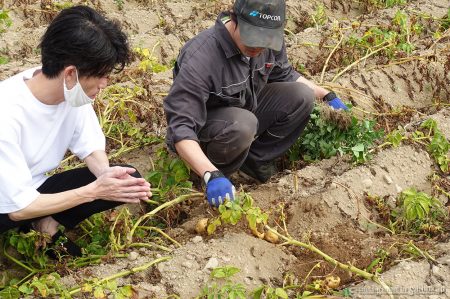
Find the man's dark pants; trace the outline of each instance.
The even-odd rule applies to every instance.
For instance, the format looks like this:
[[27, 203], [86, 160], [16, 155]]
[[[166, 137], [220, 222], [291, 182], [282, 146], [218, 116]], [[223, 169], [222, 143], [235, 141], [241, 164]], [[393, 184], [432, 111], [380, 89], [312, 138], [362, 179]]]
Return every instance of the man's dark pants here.
[[[96, 177], [86, 167], [84, 168], [75, 169], [56, 174], [48, 178], [48, 179], [36, 190], [42, 194], [52, 194], [66, 191], [78, 188], [86, 185], [96, 180]], [[51, 215], [54, 219], [67, 229], [71, 229], [79, 223], [93, 214], [113, 208], [122, 204], [122, 202], [110, 201], [99, 199], [88, 203], [82, 204], [67, 210]], [[0, 214], [0, 233], [4, 232], [10, 229], [28, 224], [40, 218], [38, 218], [19, 221], [12, 221], [7, 214]], [[132, 174], [135, 177], [142, 177], [137, 170], [136, 172]], [[127, 165], [120, 165], [122, 166], [131, 167]]]
[[301, 83], [295, 82], [280, 82], [266, 85], [258, 97], [257, 110], [253, 113], [247, 110], [235, 107], [219, 107], [208, 111], [207, 121], [199, 136], [201, 146], [207, 156], [224, 174], [229, 175], [238, 170], [247, 159], [253, 162], [252, 164], [261, 165], [272, 161], [284, 154], [297, 139], [308, 123], [314, 104], [314, 94], [312, 89]]

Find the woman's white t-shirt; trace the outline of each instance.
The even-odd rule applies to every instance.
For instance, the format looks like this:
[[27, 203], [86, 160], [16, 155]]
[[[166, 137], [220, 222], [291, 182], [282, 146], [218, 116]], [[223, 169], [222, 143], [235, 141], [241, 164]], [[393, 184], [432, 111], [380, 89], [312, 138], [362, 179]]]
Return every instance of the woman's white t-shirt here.
[[58, 167], [68, 149], [82, 160], [94, 151], [105, 149], [105, 139], [92, 105], [86, 105], [76, 108], [71, 106], [65, 101], [57, 105], [46, 105], [35, 98], [25, 83], [39, 68], [32, 68], [0, 82], [0, 214], [10, 213], [24, 208], [36, 199], [39, 194], [36, 189], [47, 179], [46, 173]]

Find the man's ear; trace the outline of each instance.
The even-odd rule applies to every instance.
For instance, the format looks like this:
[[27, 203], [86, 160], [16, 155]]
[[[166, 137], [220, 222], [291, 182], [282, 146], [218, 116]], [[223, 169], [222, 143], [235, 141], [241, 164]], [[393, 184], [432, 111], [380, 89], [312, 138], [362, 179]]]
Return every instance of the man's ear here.
[[62, 72], [62, 75], [65, 81], [68, 88], [71, 89], [77, 82], [77, 71], [75, 66], [74, 65], [70, 65], [66, 67], [65, 67]]

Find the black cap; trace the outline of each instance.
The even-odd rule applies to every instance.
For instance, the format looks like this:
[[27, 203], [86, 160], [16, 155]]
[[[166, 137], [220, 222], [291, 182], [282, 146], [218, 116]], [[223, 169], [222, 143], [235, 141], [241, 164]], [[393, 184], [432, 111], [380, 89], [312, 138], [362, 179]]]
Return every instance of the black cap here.
[[283, 40], [286, 4], [284, 0], [236, 0], [233, 9], [238, 18], [240, 34], [243, 44], [249, 47], [268, 48], [278, 51], [282, 50]]

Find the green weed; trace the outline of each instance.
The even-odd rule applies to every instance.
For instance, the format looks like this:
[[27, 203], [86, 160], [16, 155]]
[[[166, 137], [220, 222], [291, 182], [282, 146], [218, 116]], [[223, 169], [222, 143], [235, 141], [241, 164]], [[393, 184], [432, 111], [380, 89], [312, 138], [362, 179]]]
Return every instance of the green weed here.
[[449, 159], [450, 143], [438, 128], [436, 121], [430, 118], [421, 124], [421, 128], [430, 130], [427, 136], [431, 139], [427, 147], [429, 152], [444, 173], [448, 173], [449, 171], [450, 157]]
[[389, 8], [400, 5], [404, 5], [407, 4], [407, 0], [366, 0], [365, 3], [371, 10], [375, 9], [384, 8]]
[[9, 11], [8, 10], [0, 9], [0, 34], [4, 33], [7, 29], [8, 28], [12, 25], [12, 21], [9, 15]]
[[104, 298], [111, 297], [115, 299], [134, 298], [137, 296], [137, 292], [133, 288], [131, 285], [126, 285], [119, 288], [116, 280], [111, 280], [103, 281], [99, 279], [94, 279], [94, 280], [84, 283], [81, 288], [81, 292], [86, 295], [91, 295], [95, 298], [99, 299]]
[[341, 129], [338, 124], [328, 121], [321, 116], [321, 108], [316, 106], [311, 115], [311, 119], [304, 131], [296, 143], [289, 149], [289, 157], [290, 161], [296, 161], [302, 159], [309, 162], [329, 158], [338, 154], [350, 154], [354, 162], [359, 163], [363, 163], [370, 159], [369, 149], [374, 145], [375, 141], [382, 137], [383, 132], [375, 129], [375, 122], [371, 120], [359, 120], [352, 115], [349, 115], [350, 123], [346, 129]]
[[189, 181], [190, 175], [190, 170], [181, 159], [172, 155], [163, 147], [156, 152], [157, 159], [154, 164], [153, 170], [146, 175], [147, 180], [153, 187], [158, 189], [152, 198], [154, 200], [158, 202], [164, 199], [170, 198], [184, 193], [188, 189], [192, 189], [192, 182]]
[[0, 65], [7, 64], [9, 61], [8, 57], [2, 56], [0, 56]]
[[39, 276], [35, 276], [30, 280], [25, 282], [19, 286], [15, 284], [15, 281], [11, 282], [11, 285], [0, 291], [0, 297], [6, 299], [16, 299], [30, 296], [42, 298], [52, 297], [65, 298], [72, 298], [69, 292], [68, 288], [63, 285], [60, 280], [61, 278], [59, 274], [54, 272], [55, 273], [46, 274]]
[[56, 1], [52, 1], [51, 4], [54, 11], [58, 11], [69, 8], [75, 6], [73, 5], [75, 4], [70, 1], [64, 1], [60, 2]]
[[148, 96], [147, 92], [144, 88], [137, 86], [129, 87], [118, 84], [114, 84], [107, 87], [99, 96], [95, 103], [95, 106], [101, 127], [105, 135], [113, 144], [112, 146], [115, 150], [110, 151], [112, 157], [116, 157], [126, 152], [136, 148], [156, 142], [161, 142], [161, 138], [159, 138], [150, 133], [150, 128], [141, 125], [150, 107], [144, 104]]
[[[385, 228], [393, 234], [401, 232], [414, 235], [419, 234], [424, 234], [430, 236], [436, 235], [442, 231], [442, 226], [448, 217], [448, 211], [438, 199], [423, 192], [418, 191], [414, 188], [410, 188], [403, 191], [398, 197], [395, 202], [395, 206], [386, 204], [386, 198], [382, 198], [378, 196], [370, 195], [366, 195], [366, 202], [372, 207], [374, 207], [380, 221], [388, 227]], [[369, 268], [376, 268], [377, 262]], [[378, 262], [383, 261], [382, 257], [380, 257]]]
[[418, 129], [411, 134], [407, 134], [404, 130], [395, 130], [386, 136], [386, 142], [380, 146], [390, 145], [397, 147], [404, 141], [409, 141], [424, 146], [431, 156], [435, 161], [443, 173], [449, 173], [450, 169], [450, 159], [449, 155], [450, 149], [450, 143], [439, 129], [436, 121], [430, 118], [422, 123]]
[[[254, 290], [252, 294], [254, 299], [266, 298], [269, 299], [288, 299], [288, 295], [285, 289], [280, 287], [272, 287], [264, 285]], [[302, 298], [306, 298], [308, 297], [304, 297]]]
[[268, 218], [268, 214], [264, 212], [258, 207], [254, 206], [253, 198], [247, 193], [242, 192], [236, 196], [234, 201], [227, 201], [223, 204], [219, 206], [219, 211], [220, 215], [208, 223], [207, 230], [208, 234], [213, 234], [220, 225], [225, 224], [229, 224], [236, 225], [242, 218], [245, 215], [249, 227], [253, 234], [259, 237], [265, 234], [260, 232], [261, 230], [261, 226], [267, 224]]
[[80, 228], [86, 233], [78, 239], [76, 243], [83, 249], [86, 254], [91, 255], [103, 255], [107, 254], [110, 248], [109, 243], [109, 238], [111, 231], [110, 222], [109, 222], [105, 213], [98, 213], [93, 215], [80, 224]]
[[14, 230], [9, 230], [6, 234], [6, 239], [9, 245], [17, 251], [21, 255], [24, 260], [23, 263], [30, 269], [34, 269], [34, 267], [38, 267], [40, 269], [46, 269], [48, 266], [48, 256], [44, 253], [48, 250], [52, 250], [46, 244], [50, 242], [50, 237], [47, 235], [32, 230], [26, 233], [19, 233]]
[[318, 30], [319, 26], [321, 26], [325, 24], [327, 20], [326, 11], [325, 13], [325, 8], [324, 4], [320, 3], [322, 4], [318, 4], [313, 15], [311, 17], [312, 20], [317, 30]]
[[[0, 9], [0, 35], [5, 32], [6, 32], [7, 28], [8, 28], [12, 25], [12, 21], [9, 15], [9, 11], [8, 10]], [[8, 63], [9, 61], [8, 57], [0, 55], [0, 65]]]
[[[246, 295], [246, 289], [242, 284], [238, 283], [233, 283], [230, 278], [237, 273], [240, 272], [240, 269], [230, 266], [223, 267], [217, 267], [211, 271], [211, 278], [215, 281], [210, 285], [204, 287], [200, 295], [196, 297], [197, 299], [204, 298], [210, 299], [221, 298], [230, 298], [243, 299], [247, 298]], [[226, 280], [219, 285], [215, 280]]]
[[388, 258], [389, 254], [386, 250], [382, 249], [378, 249], [377, 253], [376, 254], [377, 257], [367, 266], [366, 271], [372, 273], [381, 273], [383, 270], [383, 266], [385, 262], [386, 259]]
[[[202, 289], [202, 293], [196, 298], [217, 299], [223, 298], [226, 299], [228, 298], [243, 299], [250, 297], [256, 299], [264, 298], [269, 299], [288, 299], [288, 294], [284, 288], [277, 288], [263, 285], [252, 291], [247, 291], [241, 283], [233, 283], [230, 278], [241, 270], [232, 266], [226, 266], [224, 267], [219, 267], [212, 270], [211, 277], [214, 281], [211, 285], [206, 286]], [[299, 297], [303, 299], [308, 297]]]
[[[339, 55], [335, 56], [339, 58], [340, 62], [335, 62], [341, 65], [349, 65], [367, 55], [373, 53], [374, 56], [383, 56], [390, 60], [396, 58], [403, 57], [411, 54], [415, 47], [413, 41], [413, 37], [420, 37], [424, 27], [421, 23], [421, 19], [415, 16], [410, 16], [401, 10], [397, 10], [389, 25], [370, 26], [361, 33], [350, 33], [349, 38], [344, 41], [338, 51]], [[360, 25], [357, 21], [352, 24], [353, 29], [357, 29]]]
[[141, 61], [140, 62], [139, 67], [142, 71], [147, 72], [151, 72], [156, 73], [163, 72], [169, 69], [169, 67], [164, 65], [160, 64], [157, 59], [154, 55], [154, 51], [159, 42], [153, 47], [151, 53], [149, 49], [145, 48], [135, 48], [134, 51], [137, 55]]
[[[0, 291], [0, 297], [6, 299], [17, 299], [25, 297], [31, 297], [48, 298], [46, 297], [56, 298], [71, 299], [73, 292], [62, 283], [60, 275], [55, 272], [48, 274], [44, 274], [39, 276], [35, 276], [31, 279], [19, 285], [14, 284], [18, 282], [13, 281], [11, 285]], [[137, 294], [135, 290], [129, 285], [118, 287], [116, 280], [109, 280], [105, 281], [97, 279], [92, 279], [94, 280], [84, 283], [80, 289], [84, 296], [95, 298], [105, 298], [109, 296], [116, 299], [134, 298]]]
[[299, 292], [295, 294], [291, 291], [291, 294], [295, 295], [295, 297], [289, 297], [288, 290], [299, 287], [296, 285], [286, 285], [282, 287], [274, 287], [267, 285], [262, 285], [253, 290], [248, 290], [240, 283], [233, 282], [231, 278], [242, 270], [232, 266], [225, 266], [223, 267], [218, 267], [213, 269], [211, 273], [212, 284], [203, 287], [201, 294], [195, 298], [198, 299], [221, 299], [219, 298], [228, 299], [233, 298], [237, 299], [241, 298], [268, 299], [283, 299], [294, 298], [299, 299], [326, 298], [321, 295], [314, 295], [314, 293], [310, 291]]
[[448, 30], [446, 29], [450, 28], [450, 6], [447, 11], [447, 12], [446, 16], [443, 17], [440, 22], [441, 23], [440, 26], [442, 30], [443, 31]]
[[113, 0], [114, 2], [117, 6], [118, 10], [123, 10], [124, 2], [124, 0]]
[[413, 188], [410, 188], [402, 192], [398, 200], [398, 207], [392, 211], [391, 215], [393, 220], [392, 226], [399, 229], [415, 233], [424, 233], [428, 235], [434, 235], [441, 231], [443, 222], [447, 219], [448, 213], [444, 206], [438, 199], [423, 192], [420, 192]]

